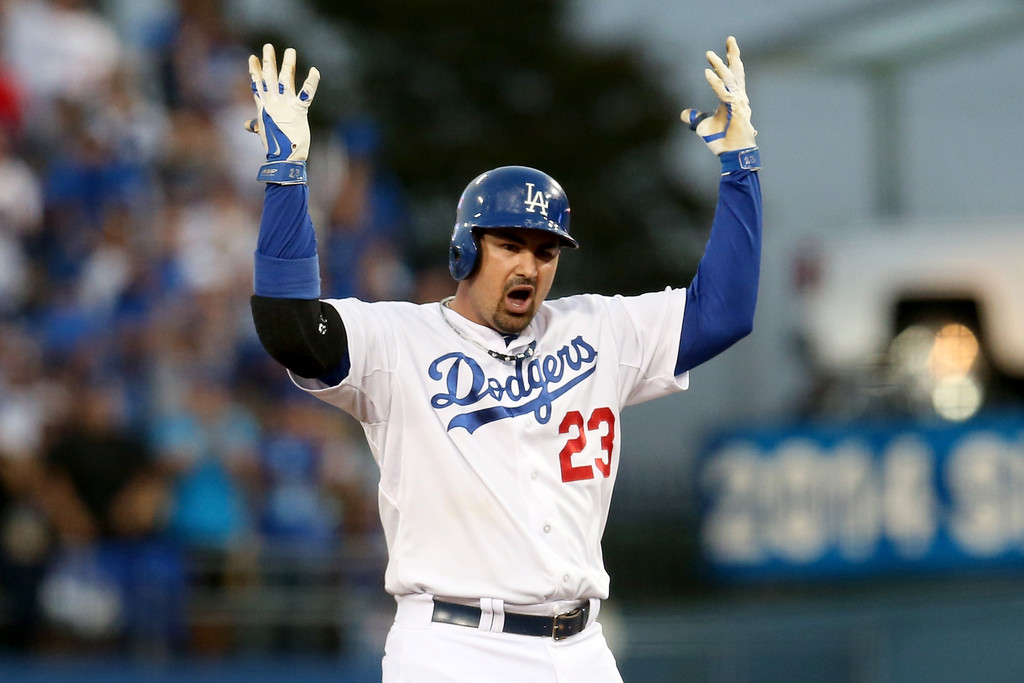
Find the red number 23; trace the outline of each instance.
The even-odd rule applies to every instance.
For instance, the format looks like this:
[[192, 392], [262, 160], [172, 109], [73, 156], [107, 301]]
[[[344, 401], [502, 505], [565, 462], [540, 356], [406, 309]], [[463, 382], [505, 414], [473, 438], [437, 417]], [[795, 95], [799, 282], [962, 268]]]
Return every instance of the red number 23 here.
[[[579, 411], [571, 411], [566, 414], [559, 426], [559, 434], [573, 434], [559, 453], [560, 463], [563, 483], [591, 479], [595, 478], [594, 467], [606, 478], [610, 476], [615, 435], [615, 418], [610, 408], [604, 407], [594, 410], [587, 422]], [[587, 443], [587, 432], [599, 431], [604, 424], [608, 428], [600, 437], [600, 447], [605, 455], [594, 459], [593, 464], [573, 465], [572, 461], [573, 455], [582, 452]]]

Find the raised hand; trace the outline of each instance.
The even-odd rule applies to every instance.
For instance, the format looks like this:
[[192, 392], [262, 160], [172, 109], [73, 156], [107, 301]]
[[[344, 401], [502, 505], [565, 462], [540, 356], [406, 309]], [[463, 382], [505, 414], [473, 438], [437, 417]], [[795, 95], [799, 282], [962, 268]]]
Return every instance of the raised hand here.
[[279, 73], [275, 49], [270, 43], [263, 46], [262, 61], [252, 54], [248, 61], [252, 92], [257, 106], [257, 116], [246, 123], [247, 129], [259, 135], [264, 145], [267, 161], [260, 169], [257, 178], [263, 182], [282, 184], [298, 184], [307, 182], [305, 163], [309, 153], [310, 133], [307, 118], [308, 109], [315, 95], [321, 74], [315, 67], [311, 68], [301, 90], [295, 91], [296, 51], [292, 48], [286, 48]]
[[706, 80], [721, 101], [713, 115], [692, 108], [686, 109], [681, 113], [681, 119], [695, 131], [717, 156], [725, 152], [751, 149], [756, 147], [755, 137], [757, 133], [751, 122], [751, 111], [745, 87], [745, 74], [738, 45], [734, 37], [729, 36], [726, 43], [726, 63], [713, 50], [705, 53], [711, 68], [705, 68]]

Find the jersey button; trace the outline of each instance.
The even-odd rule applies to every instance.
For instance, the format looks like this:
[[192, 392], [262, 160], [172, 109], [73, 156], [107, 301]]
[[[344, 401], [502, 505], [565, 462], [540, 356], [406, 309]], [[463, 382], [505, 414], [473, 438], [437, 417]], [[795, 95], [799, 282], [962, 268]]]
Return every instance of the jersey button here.
[[545, 524], [543, 528], [544, 533], [548, 533], [551, 531], [551, 527], [549, 524]]
[[570, 579], [570, 576], [567, 574], [563, 576], [563, 582], [568, 583]]
[[538, 476], [538, 474], [536, 471], [532, 471], [530, 476], [532, 480], [536, 480]]

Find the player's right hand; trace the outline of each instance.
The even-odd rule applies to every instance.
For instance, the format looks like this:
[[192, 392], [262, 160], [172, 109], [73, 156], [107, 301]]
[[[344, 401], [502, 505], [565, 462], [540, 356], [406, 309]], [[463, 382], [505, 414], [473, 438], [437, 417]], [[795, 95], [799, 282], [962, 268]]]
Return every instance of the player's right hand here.
[[756, 147], [755, 137], [757, 133], [751, 122], [751, 111], [745, 87], [745, 73], [738, 46], [734, 36], [729, 36], [726, 43], [727, 51], [727, 64], [713, 51], [707, 51], [706, 56], [712, 68], [705, 69], [706, 80], [721, 101], [714, 114], [707, 114], [695, 109], [684, 109], [680, 118], [696, 132], [717, 156], [724, 152], [744, 150]]
[[285, 50], [279, 74], [275, 50], [271, 44], [264, 44], [261, 62], [254, 54], [250, 56], [248, 62], [252, 90], [257, 109], [257, 117], [246, 123], [246, 128], [260, 136], [266, 152], [267, 163], [261, 166], [257, 178], [263, 182], [282, 184], [297, 184], [306, 182], [305, 164], [310, 148], [310, 133], [307, 118], [308, 109], [315, 95], [321, 74], [315, 67], [311, 68], [301, 90], [297, 93], [295, 87], [296, 52], [292, 47]]

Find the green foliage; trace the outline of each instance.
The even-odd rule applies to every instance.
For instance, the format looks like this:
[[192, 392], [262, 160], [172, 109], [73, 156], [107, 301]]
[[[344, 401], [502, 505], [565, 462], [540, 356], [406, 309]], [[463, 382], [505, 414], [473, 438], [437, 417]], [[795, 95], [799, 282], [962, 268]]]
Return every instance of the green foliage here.
[[624, 48], [584, 44], [571, 38], [563, 23], [563, 3], [559, 0], [524, 0], [514, 3], [467, 2], [463, 0], [317, 0], [316, 7], [343, 27], [354, 48], [355, 80], [361, 112], [346, 111], [343, 103], [333, 110], [339, 115], [369, 113], [381, 126], [384, 161], [404, 183], [414, 216], [418, 252], [424, 265], [444, 262], [456, 200], [468, 182], [480, 172], [500, 165], [519, 164], [537, 167], [554, 176], [565, 188], [573, 209], [572, 230], [583, 246], [579, 252], [563, 254], [556, 293], [587, 291], [632, 293], [690, 282], [712, 214], [708, 199], [688, 187], [671, 167], [667, 146], [671, 135], [679, 133], [678, 113], [685, 104], [672, 101], [656, 78], [656, 71], [637, 54]]

